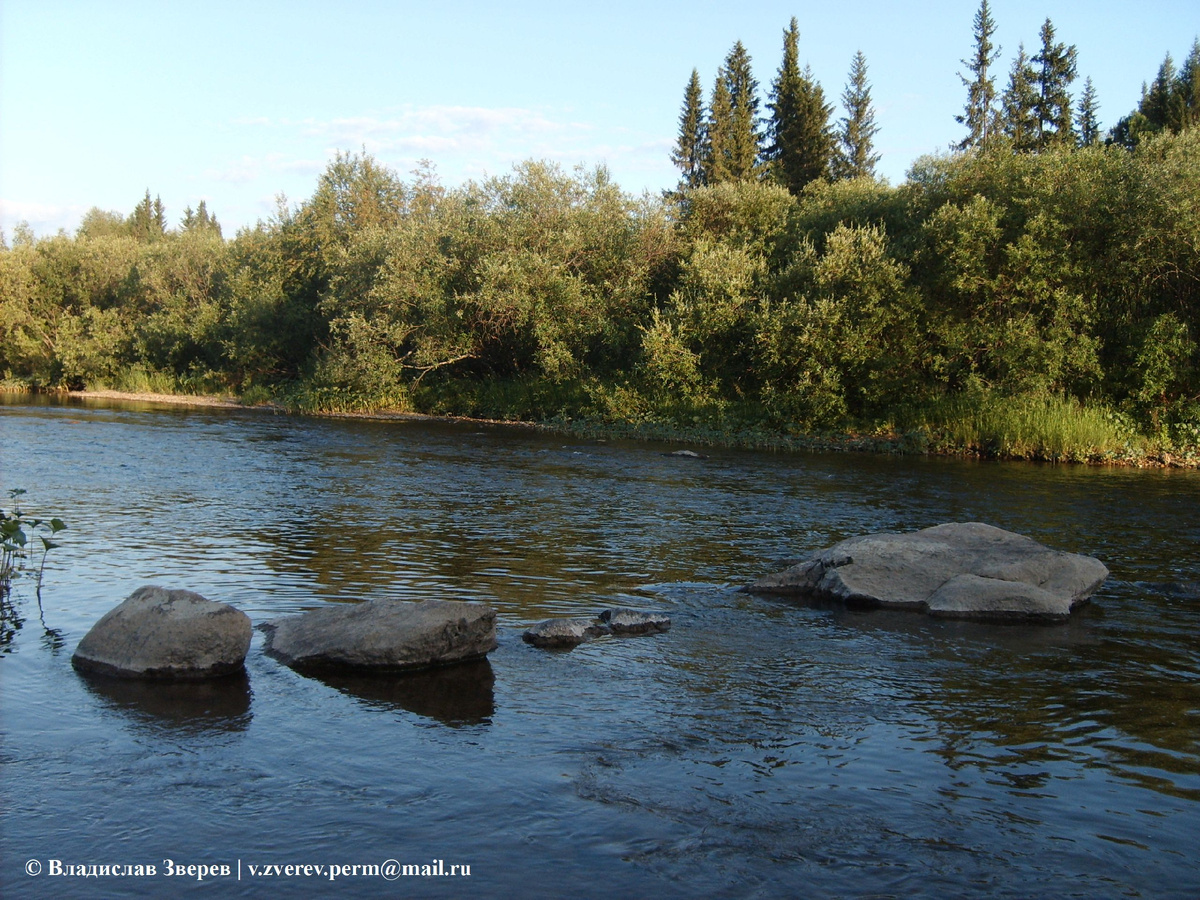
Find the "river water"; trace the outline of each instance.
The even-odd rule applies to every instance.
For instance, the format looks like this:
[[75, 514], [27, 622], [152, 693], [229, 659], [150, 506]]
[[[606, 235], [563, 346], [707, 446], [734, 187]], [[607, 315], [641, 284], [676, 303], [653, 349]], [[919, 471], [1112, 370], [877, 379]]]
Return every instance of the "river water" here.
[[[31, 581], [18, 581], [19, 628], [8, 628], [0, 654], [0, 891], [5, 897], [162, 896], [194, 888], [211, 896], [652, 897], [1200, 897], [1200, 598], [1156, 585], [1200, 580], [1200, 475], [1193, 472], [1064, 467], [845, 454], [792, 455], [710, 450], [706, 459], [667, 457], [668, 445], [570, 440], [516, 427], [294, 418], [270, 413], [8, 400], [0, 408], [0, 489], [27, 488], [26, 511], [61, 516], [70, 525], [46, 566], [42, 625]], [[407, 677], [307, 678], [263, 655], [257, 630], [243, 677], [206, 685], [148, 685], [81, 678], [69, 656], [92, 623], [143, 583], [188, 588], [243, 609], [255, 623], [322, 605], [372, 598], [479, 600], [498, 609], [499, 646], [486, 663]], [[936, 621], [915, 614], [818, 609], [735, 591], [785, 560], [864, 532], [915, 529], [947, 521], [985, 521], [1106, 562], [1112, 578], [1066, 626], [1005, 626]], [[664, 636], [601, 640], [567, 652], [543, 652], [521, 642], [522, 629], [550, 615], [590, 615], [616, 604], [670, 613], [674, 627]], [[470, 865], [470, 877], [251, 876], [250, 866], [380, 864], [389, 859], [412, 865]], [[66, 866], [155, 865], [156, 876], [51, 876], [52, 860]], [[229, 865], [228, 877], [164, 876], [167, 859], [178, 865]]]

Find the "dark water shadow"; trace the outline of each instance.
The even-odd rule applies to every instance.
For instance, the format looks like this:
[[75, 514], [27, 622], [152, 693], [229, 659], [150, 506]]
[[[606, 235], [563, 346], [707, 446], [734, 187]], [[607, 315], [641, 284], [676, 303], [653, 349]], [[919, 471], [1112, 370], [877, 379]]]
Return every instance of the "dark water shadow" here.
[[135, 724], [147, 727], [189, 733], [238, 733], [246, 730], [251, 720], [251, 690], [248, 675], [244, 672], [200, 681], [161, 681], [146, 679], [124, 679], [79, 672], [79, 677], [90, 692], [108, 708], [125, 715]]
[[803, 597], [751, 595], [782, 610], [790, 608], [815, 610], [826, 614], [831, 622], [865, 633], [878, 632], [907, 637], [932, 644], [961, 642], [966, 645], [983, 645], [1017, 651], [1029, 651], [1094, 645], [1099, 640], [1090, 626], [1107, 614], [1102, 601], [1086, 601], [1078, 604], [1067, 619], [1014, 618], [1010, 619], [977, 619], [931, 616], [923, 610], [857, 606], [836, 601]]
[[495, 678], [490, 662], [484, 659], [452, 666], [409, 672], [324, 671], [304, 673], [372, 708], [387, 710], [404, 710], [451, 727], [489, 724], [495, 712], [494, 684]]

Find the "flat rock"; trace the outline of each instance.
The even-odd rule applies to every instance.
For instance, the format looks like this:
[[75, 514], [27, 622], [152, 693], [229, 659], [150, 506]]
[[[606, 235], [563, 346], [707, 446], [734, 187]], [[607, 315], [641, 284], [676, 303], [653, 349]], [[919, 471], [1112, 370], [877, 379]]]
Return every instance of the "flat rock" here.
[[781, 572], [763, 577], [746, 588], [749, 592], [802, 596], [821, 601], [838, 601], [851, 606], [905, 608], [947, 617], [986, 619], [1065, 619], [1076, 605], [1085, 601], [1107, 579], [1108, 569], [1093, 557], [1053, 550], [1029, 538], [982, 523], [950, 523], [907, 534], [874, 534], [847, 539]]
[[612, 634], [612, 629], [598, 618], [575, 617], [571, 618], [555, 618], [543, 621], [529, 628], [522, 636], [524, 641], [538, 647], [549, 648], [560, 648], [573, 647], [601, 636]]
[[81, 671], [128, 678], [198, 679], [224, 675], [243, 670], [252, 632], [250, 620], [245, 614], [227, 604], [213, 601], [187, 590], [170, 590], [156, 586], [143, 586], [103, 616], [82, 639], [72, 657], [72, 664]]
[[497, 646], [494, 609], [480, 603], [428, 600], [417, 603], [392, 600], [376, 600], [347, 605], [330, 606], [264, 624], [266, 652], [290, 667], [322, 669], [333, 668], [395, 670], [421, 669], [483, 658]]
[[614, 635], [641, 635], [663, 633], [670, 629], [671, 623], [669, 616], [659, 613], [649, 613], [626, 608], [606, 609], [599, 616], [600, 621], [609, 627]]

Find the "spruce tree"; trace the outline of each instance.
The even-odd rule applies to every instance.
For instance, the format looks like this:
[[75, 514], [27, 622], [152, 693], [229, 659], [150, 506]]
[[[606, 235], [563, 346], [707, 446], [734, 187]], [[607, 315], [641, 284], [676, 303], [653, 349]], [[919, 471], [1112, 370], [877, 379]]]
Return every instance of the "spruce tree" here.
[[1181, 129], [1191, 128], [1200, 123], [1200, 38], [1196, 38], [1188, 56], [1181, 67], [1177, 81], [1178, 94], [1181, 99], [1183, 110]]
[[730, 177], [735, 180], [757, 180], [761, 174], [762, 135], [760, 130], [758, 84], [752, 74], [750, 57], [741, 42], [737, 41], [727, 56], [722, 71], [730, 101], [731, 115], [728, 150], [729, 170]]
[[835, 141], [828, 121], [833, 108], [825, 103], [822, 89], [812, 76], [811, 69], [800, 70], [798, 58], [798, 24], [793, 16], [788, 30], [784, 31], [784, 51], [782, 63], [772, 86], [770, 103], [769, 144], [767, 154], [775, 179], [793, 193], [798, 194], [808, 182], [828, 176]]
[[1032, 61], [1037, 79], [1038, 98], [1035, 108], [1038, 121], [1038, 149], [1054, 145], [1075, 145], [1071, 98], [1069, 87], [1076, 77], [1077, 52], [1076, 47], [1054, 42], [1055, 32], [1051, 20], [1047, 17], [1040, 32], [1042, 48]]
[[1179, 121], [1180, 130], [1184, 130], [1200, 124], [1200, 38], [1196, 38], [1188, 56], [1180, 68], [1176, 83], [1176, 95], [1179, 99], [1180, 112]]
[[129, 229], [132, 236], [138, 240], [149, 242], [161, 239], [166, 231], [166, 222], [165, 209], [158, 195], [151, 201], [150, 193], [147, 189], [143, 200], [138, 203], [128, 220]]
[[213, 232], [216, 236], [221, 237], [221, 227], [216, 218], [207, 211], [206, 201], [200, 200], [198, 207], [194, 212], [190, 206], [185, 209], [185, 213], [181, 223], [181, 228], [185, 233], [198, 232]]
[[732, 143], [733, 111], [727, 83], [723, 73], [719, 71], [714, 87], [710, 104], [708, 122], [704, 133], [703, 166], [705, 183], [714, 184], [732, 180], [732, 170], [730, 162], [730, 147]]
[[1037, 76], [1021, 43], [1011, 68], [1008, 85], [1002, 97], [1002, 131], [1009, 140], [1015, 152], [1027, 152], [1039, 147], [1040, 137], [1037, 107], [1039, 96], [1036, 85]]
[[993, 45], [991, 39], [996, 30], [996, 24], [991, 15], [987, 0], [982, 0], [974, 19], [975, 52], [970, 60], [961, 60], [973, 76], [969, 79], [960, 73], [959, 78], [967, 89], [968, 95], [964, 113], [955, 117], [957, 122], [966, 126], [969, 134], [957, 145], [959, 149], [965, 149], [982, 144], [998, 130], [999, 117], [995, 107], [996, 93], [994, 78], [990, 76], [989, 69], [999, 56], [1000, 48]]
[[1200, 122], [1200, 40], [1197, 39], [1184, 63], [1177, 72], [1170, 54], [1166, 55], [1153, 82], [1148, 86], [1143, 83], [1141, 99], [1136, 109], [1118, 121], [1112, 131], [1109, 141], [1133, 149], [1144, 137], [1166, 131], [1176, 133], [1191, 127]]
[[876, 164], [880, 157], [872, 153], [874, 136], [879, 129], [874, 120], [874, 111], [871, 104], [870, 87], [867, 81], [867, 67], [864, 54], [858, 50], [853, 60], [848, 82], [841, 99], [847, 115], [841, 119], [841, 127], [833, 163], [833, 175], [838, 178], [874, 177]]
[[802, 87], [800, 111], [800, 139], [798, 149], [800, 156], [800, 170], [805, 184], [814, 180], [829, 177], [835, 140], [830, 124], [830, 116], [833, 110], [832, 105], [826, 104], [823, 90], [813, 75], [810, 67], [806, 65], [802, 75]]
[[784, 32], [784, 49], [782, 62], [773, 82], [767, 106], [770, 111], [768, 123], [768, 143], [766, 153], [768, 163], [776, 180], [795, 192], [800, 188], [792, 186], [797, 177], [791, 168], [795, 157], [786, 150], [794, 144], [802, 90], [798, 53], [798, 22], [793, 16], [789, 29]]
[[1090, 76], [1085, 80], [1084, 88], [1080, 98], [1077, 114], [1077, 127], [1080, 146], [1088, 147], [1097, 145], [1100, 141], [1100, 129], [1097, 116], [1097, 112], [1099, 108], [1092, 80]]
[[672, 163], [681, 170], [682, 176], [678, 186], [680, 191], [700, 186], [704, 181], [704, 158], [705, 126], [701, 84], [698, 71], [693, 69], [687, 88], [679, 121], [680, 129], [678, 140], [671, 156]]

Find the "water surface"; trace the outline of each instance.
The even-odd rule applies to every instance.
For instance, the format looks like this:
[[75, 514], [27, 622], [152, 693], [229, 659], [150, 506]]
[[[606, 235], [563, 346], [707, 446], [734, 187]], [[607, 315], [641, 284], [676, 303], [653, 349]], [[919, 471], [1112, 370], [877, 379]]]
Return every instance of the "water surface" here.
[[[6, 896], [157, 896], [197, 884], [192, 879], [27, 877], [24, 863], [242, 864], [243, 874], [196, 887], [219, 895], [695, 897], [1195, 897], [1200, 894], [1200, 599], [1155, 588], [1156, 583], [1200, 580], [1200, 478], [1197, 473], [985, 463], [845, 454], [790, 455], [708, 450], [707, 460], [666, 457], [667, 445], [567, 440], [518, 428], [291, 418], [267, 413], [9, 401], [0, 407], [0, 488], [25, 487], [29, 511], [62, 516], [71, 526], [47, 565], [43, 625], [28, 581], [17, 595], [23, 622], [0, 651], [0, 891]], [[256, 623], [317, 606], [372, 598], [480, 600], [499, 610], [500, 645], [486, 663], [405, 678], [304, 677], [263, 656], [257, 632], [244, 676], [204, 685], [151, 686], [80, 677], [69, 655], [94, 620], [146, 582], [188, 588], [242, 608]], [[858, 533], [920, 528], [946, 521], [983, 521], [1106, 561], [1113, 575], [1091, 604], [1064, 626], [1002, 626], [936, 621], [912, 614], [815, 609], [734, 589], [788, 559]], [[669, 612], [675, 625], [664, 636], [602, 640], [562, 654], [538, 651], [519, 640], [523, 628], [550, 615], [587, 615], [618, 603]], [[247, 865], [383, 863], [470, 864], [471, 878], [250, 878]]]

